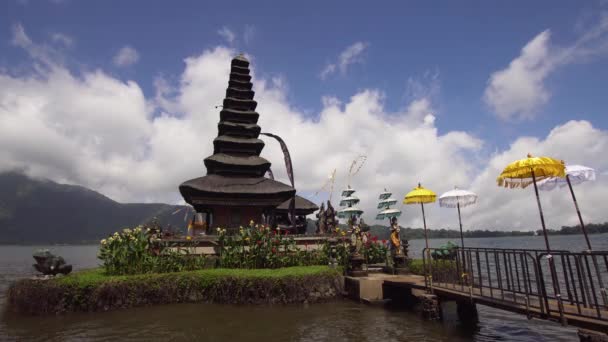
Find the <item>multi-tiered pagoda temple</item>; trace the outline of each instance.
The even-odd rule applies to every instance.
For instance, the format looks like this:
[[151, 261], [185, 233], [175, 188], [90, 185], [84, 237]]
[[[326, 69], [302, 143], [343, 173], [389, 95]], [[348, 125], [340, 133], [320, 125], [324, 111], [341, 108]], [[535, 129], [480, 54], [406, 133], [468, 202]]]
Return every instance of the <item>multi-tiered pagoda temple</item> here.
[[240, 54], [232, 60], [229, 80], [218, 127], [218, 135], [214, 140], [214, 153], [203, 161], [207, 170], [206, 176], [186, 181], [179, 186], [179, 190], [186, 202], [193, 206], [197, 212], [204, 215], [206, 224], [212, 227], [232, 228], [247, 225], [249, 221], [261, 222], [272, 216], [275, 208], [294, 196], [296, 190], [292, 186], [264, 177], [272, 164], [259, 155], [264, 147], [264, 142], [258, 138], [261, 131], [258, 121], [259, 115], [255, 110], [258, 103], [254, 99], [248, 60]]

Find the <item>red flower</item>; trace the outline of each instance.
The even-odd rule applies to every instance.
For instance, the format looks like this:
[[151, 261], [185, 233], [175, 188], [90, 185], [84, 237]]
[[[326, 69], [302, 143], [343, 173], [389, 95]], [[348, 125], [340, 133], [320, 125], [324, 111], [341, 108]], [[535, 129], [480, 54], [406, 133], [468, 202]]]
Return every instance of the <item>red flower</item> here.
[[376, 242], [377, 240], [378, 242], [378, 237], [377, 236], [373, 236], [372, 239], [372, 241]]
[[382, 242], [384, 244], [386, 244], [387, 240], [383, 239]]
[[261, 245], [262, 241], [260, 240], [258, 240], [257, 243], [257, 245]]
[[273, 254], [276, 253], [276, 247], [275, 249], [273, 246], [272, 251]]

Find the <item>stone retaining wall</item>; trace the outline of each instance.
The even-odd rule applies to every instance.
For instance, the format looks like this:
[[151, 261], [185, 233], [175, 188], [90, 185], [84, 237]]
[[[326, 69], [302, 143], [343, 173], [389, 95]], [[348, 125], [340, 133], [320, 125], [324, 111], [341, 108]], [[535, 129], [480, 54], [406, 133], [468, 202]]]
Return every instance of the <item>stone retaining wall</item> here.
[[311, 275], [275, 277], [219, 276], [202, 276], [193, 272], [130, 276], [93, 283], [77, 283], [61, 281], [61, 279], [43, 280], [25, 279], [12, 284], [8, 292], [8, 309], [20, 313], [32, 315], [57, 314], [78, 311], [82, 312], [105, 311], [139, 306], [174, 303], [210, 303], [255, 304], [311, 303], [332, 300], [342, 296], [343, 288], [343, 278], [339, 273], [330, 271]]

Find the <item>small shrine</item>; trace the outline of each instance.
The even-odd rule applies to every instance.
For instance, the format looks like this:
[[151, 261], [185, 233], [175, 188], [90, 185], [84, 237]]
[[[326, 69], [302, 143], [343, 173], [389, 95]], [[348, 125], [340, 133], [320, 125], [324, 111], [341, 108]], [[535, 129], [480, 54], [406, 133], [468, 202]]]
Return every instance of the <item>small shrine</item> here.
[[306, 216], [313, 213], [320, 208], [314, 203], [296, 194], [295, 199], [294, 217], [293, 218], [290, 209], [291, 199], [287, 200], [276, 208], [275, 213], [275, 224], [282, 230], [293, 230], [293, 223], [295, 219], [296, 230], [291, 233], [300, 234], [306, 234], [307, 222]]

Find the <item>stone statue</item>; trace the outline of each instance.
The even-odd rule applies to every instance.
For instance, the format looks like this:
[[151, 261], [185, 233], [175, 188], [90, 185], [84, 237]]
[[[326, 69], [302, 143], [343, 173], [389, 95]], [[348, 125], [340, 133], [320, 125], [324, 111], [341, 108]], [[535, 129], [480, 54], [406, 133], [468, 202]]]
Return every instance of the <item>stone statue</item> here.
[[60, 256], [56, 256], [47, 249], [39, 250], [34, 253], [33, 256], [37, 263], [32, 266], [38, 271], [45, 275], [56, 275], [60, 273], [65, 275], [69, 274], [72, 270], [72, 265], [66, 263], [64, 259]]
[[390, 237], [391, 251], [393, 262], [394, 271], [398, 274], [402, 274], [407, 272], [406, 266], [407, 262], [407, 247], [408, 245], [407, 240], [404, 240], [404, 244], [402, 246], [402, 241], [400, 237], [400, 228], [396, 217], [391, 217], [391, 230]]
[[370, 226], [366, 224], [363, 218], [362, 217], [359, 221], [359, 225], [361, 230], [364, 232], [368, 232], [370, 230]]
[[403, 253], [406, 258], [408, 257], [409, 251], [409, 243], [407, 239], [402, 239], [402, 245], [401, 243]]
[[357, 256], [359, 255], [363, 245], [363, 233], [359, 224], [357, 224], [357, 220], [355, 216], [349, 220], [350, 227], [351, 227], [350, 231], [351, 237], [351, 248], [352, 254]]
[[402, 253], [400, 234], [400, 229], [396, 217], [392, 217], [391, 220], [391, 224], [390, 231], [391, 229], [390, 237], [391, 247], [391, 251], [393, 255], [401, 255]]
[[336, 211], [331, 204], [332, 203], [328, 200], [327, 204], [327, 208], [325, 212], [325, 222], [326, 232], [330, 232], [334, 231], [337, 226], [338, 228], [338, 220], [336, 217], [337, 213]]
[[363, 245], [363, 236], [364, 234], [359, 224], [357, 224], [357, 217], [352, 217], [349, 221], [351, 242], [350, 247], [349, 266], [348, 264], [347, 274], [350, 276], [367, 276], [367, 270], [363, 270], [363, 264], [365, 260], [361, 252]]
[[321, 203], [321, 206], [318, 213], [316, 214], [317, 220], [316, 225], [317, 229], [316, 230], [316, 234], [325, 234], [327, 231], [326, 222], [326, 218], [325, 216], [326, 212], [325, 210], [324, 203]]

